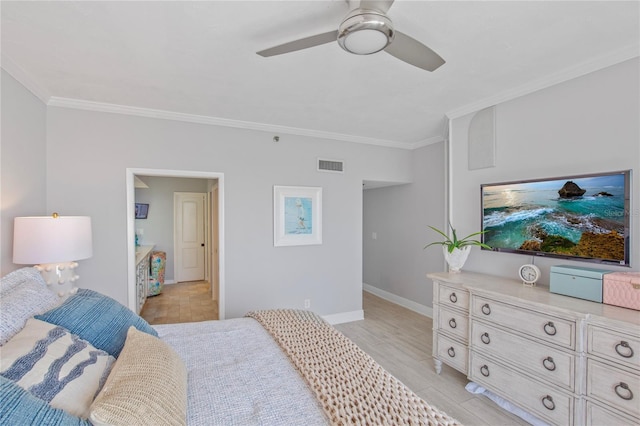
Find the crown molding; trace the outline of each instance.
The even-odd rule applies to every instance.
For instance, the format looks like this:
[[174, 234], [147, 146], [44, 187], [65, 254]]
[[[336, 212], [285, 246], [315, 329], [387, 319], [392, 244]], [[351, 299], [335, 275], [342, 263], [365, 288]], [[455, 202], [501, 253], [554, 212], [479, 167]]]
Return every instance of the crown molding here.
[[372, 138], [329, 132], [252, 122], [228, 119], [153, 109], [66, 98], [58, 97], [50, 97], [48, 106], [104, 112], [152, 118], [186, 122], [267, 132], [303, 136], [387, 147], [406, 149], [414, 149], [411, 144], [389, 140]]
[[446, 113], [446, 116], [450, 119], [458, 118], [463, 116], [500, 103], [506, 102], [525, 95], [547, 88], [560, 83], [568, 81], [640, 56], [640, 44], [636, 44], [619, 49], [610, 53], [569, 68], [507, 91], [498, 94], [466, 105]]
[[36, 82], [34, 78], [3, 52], [0, 54], [0, 67], [3, 69], [19, 82], [45, 104], [47, 104], [51, 98], [51, 94]]
[[424, 139], [409, 145], [410, 149], [414, 150], [423, 147], [444, 141], [444, 137], [440, 135], [436, 136]]

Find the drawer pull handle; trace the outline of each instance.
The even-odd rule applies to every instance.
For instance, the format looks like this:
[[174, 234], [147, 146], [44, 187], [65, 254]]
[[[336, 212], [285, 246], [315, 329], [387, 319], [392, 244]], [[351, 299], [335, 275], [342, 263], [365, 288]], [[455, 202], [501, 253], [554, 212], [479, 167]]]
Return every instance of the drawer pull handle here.
[[542, 403], [545, 408], [552, 411], [556, 408], [555, 403], [554, 403], [552, 398], [550, 395], [546, 395], [546, 396], [542, 398]]
[[489, 344], [490, 342], [490, 338], [487, 332], [486, 332], [481, 335], [481, 341], [485, 344]]
[[[617, 385], [616, 385], [614, 389], [616, 394], [621, 398], [625, 400], [632, 400], [633, 398], [633, 393], [629, 388], [629, 387], [626, 383], [622, 382], [621, 382]], [[623, 391], [622, 394], [619, 390], [620, 388], [624, 390]]]
[[483, 376], [488, 377], [489, 377], [490, 373], [489, 374], [489, 369], [487, 365], [483, 365], [480, 367], [480, 371]]
[[543, 360], [543, 366], [549, 371], [555, 371], [556, 369], [556, 365], [552, 357], [549, 356]]
[[447, 352], [449, 356], [453, 358], [454, 356], [455, 358], [455, 349], [453, 347], [449, 347], [451, 348], [448, 348]]
[[456, 293], [455, 292], [450, 294], [449, 299], [452, 303], [457, 303], [458, 298], [457, 297]]
[[[619, 342], [621, 343], [616, 344], [615, 349], [616, 352], [621, 356], [625, 358], [629, 358], [633, 357], [634, 353], [633, 349], [629, 346], [628, 342], [624, 341]], [[621, 352], [619, 348], [620, 347], [624, 348], [627, 350], [622, 352]]]
[[449, 325], [450, 327], [455, 329], [457, 326], [457, 324], [455, 318], [451, 318], [449, 321]]
[[491, 309], [489, 305], [490, 304], [485, 303], [481, 308], [482, 313], [486, 315], [490, 315], [491, 313]]
[[550, 321], [544, 325], [544, 330], [546, 334], [552, 336], [556, 335], [557, 331], [557, 330], [553, 322]]

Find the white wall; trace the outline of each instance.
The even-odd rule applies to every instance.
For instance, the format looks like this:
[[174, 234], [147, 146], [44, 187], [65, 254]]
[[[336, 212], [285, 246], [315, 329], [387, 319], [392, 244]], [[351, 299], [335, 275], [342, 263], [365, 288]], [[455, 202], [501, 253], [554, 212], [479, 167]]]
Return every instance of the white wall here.
[[139, 241], [140, 245], [153, 244], [155, 251], [166, 251], [165, 281], [173, 282], [175, 278], [174, 265], [174, 192], [197, 192], [204, 193], [208, 192], [209, 181], [205, 179], [142, 176], [142, 180], [150, 187], [135, 189], [136, 202], [150, 204], [148, 218], [135, 220], [135, 229], [143, 229], [143, 234]]
[[[12, 263], [13, 242], [13, 221], [15, 216], [38, 216], [53, 213], [46, 209], [46, 106], [35, 96], [2, 69], [1, 80], [1, 165], [0, 190], [1, 196], [0, 245], [0, 276], [25, 265], [16, 265]], [[60, 214], [65, 214], [66, 210], [61, 210]]]
[[[631, 269], [640, 270], [640, 131], [640, 89], [639, 85], [640, 61], [637, 58], [496, 106], [497, 167], [471, 171], [467, 167], [467, 130], [473, 114], [453, 120], [451, 127], [451, 184], [450, 189], [452, 221], [460, 235], [478, 231], [480, 226], [480, 184], [496, 182], [632, 169], [632, 225]], [[531, 256], [482, 251], [474, 247], [464, 269], [515, 278], [520, 265], [531, 262]], [[542, 285], [549, 285], [549, 267], [556, 264], [570, 264], [589, 267], [589, 263], [537, 258], [534, 262], [542, 268]], [[630, 268], [610, 267], [606, 269], [628, 271]]]
[[[446, 171], [445, 144], [442, 142], [412, 151], [412, 162], [413, 178], [411, 184], [364, 190], [364, 224], [363, 228], [364, 262], [364, 282], [373, 288], [366, 287], [373, 292], [402, 304], [420, 312], [428, 314], [432, 305], [432, 282], [425, 277], [428, 272], [438, 272], [443, 270], [443, 260], [439, 247], [423, 250], [424, 246], [436, 236], [428, 229], [428, 225], [442, 228], [445, 217], [445, 175]], [[373, 240], [373, 232], [377, 238]]]
[[[127, 304], [126, 168], [180, 170], [224, 173], [225, 239], [225, 308], [227, 317], [241, 316], [251, 309], [282, 307], [302, 308], [304, 299], [311, 299], [311, 309], [323, 315], [361, 311], [362, 268], [362, 180], [406, 181], [410, 179], [410, 151], [304, 137], [281, 135], [279, 143], [272, 142], [273, 134], [262, 132], [115, 114], [50, 107], [48, 111], [47, 130], [48, 157], [47, 162], [47, 208], [54, 209], [61, 207], [78, 215], [90, 215], [93, 221], [94, 257], [80, 262], [80, 286], [93, 288]], [[272, 185], [323, 186], [323, 244], [317, 246], [273, 247]], [[346, 160], [345, 174], [317, 173], [316, 157]]]

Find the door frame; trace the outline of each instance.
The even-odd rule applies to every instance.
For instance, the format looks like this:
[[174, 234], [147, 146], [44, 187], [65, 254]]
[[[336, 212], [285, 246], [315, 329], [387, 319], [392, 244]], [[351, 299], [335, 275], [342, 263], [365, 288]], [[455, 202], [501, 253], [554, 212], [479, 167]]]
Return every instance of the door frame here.
[[224, 222], [224, 173], [218, 172], [209, 172], [178, 170], [134, 168], [126, 168], [126, 214], [127, 232], [128, 284], [127, 288], [128, 306], [132, 311], [136, 312], [136, 273], [135, 224], [135, 188], [134, 177], [138, 175], [160, 177], [175, 177], [188, 178], [217, 179], [218, 191], [218, 242], [219, 252], [218, 303], [219, 319], [225, 319], [225, 266], [224, 233], [225, 229]]

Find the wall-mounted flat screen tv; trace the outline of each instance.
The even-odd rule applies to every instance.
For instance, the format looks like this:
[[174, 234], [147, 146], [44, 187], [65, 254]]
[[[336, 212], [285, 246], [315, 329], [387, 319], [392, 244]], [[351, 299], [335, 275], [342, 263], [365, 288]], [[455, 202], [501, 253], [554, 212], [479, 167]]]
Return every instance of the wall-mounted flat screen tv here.
[[630, 171], [612, 172], [481, 185], [482, 219], [482, 240], [495, 251], [587, 261], [597, 263], [630, 266], [630, 200], [631, 186]]
[[138, 219], [147, 219], [149, 207], [149, 204], [137, 203], [135, 203], [135, 218]]

